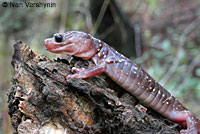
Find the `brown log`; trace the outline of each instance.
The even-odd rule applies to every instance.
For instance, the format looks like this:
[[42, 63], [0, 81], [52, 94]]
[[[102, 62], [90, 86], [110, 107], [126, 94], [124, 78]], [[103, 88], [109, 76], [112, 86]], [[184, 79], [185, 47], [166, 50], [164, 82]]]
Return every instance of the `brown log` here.
[[9, 113], [14, 131], [14, 134], [92, 134], [168, 134], [178, 134], [180, 127], [176, 124], [173, 123], [162, 117], [157, 113], [145, 108], [131, 95], [117, 85], [104, 74], [84, 80], [80, 79], [72, 80], [74, 79], [66, 79], [65, 76], [71, 73], [71, 66], [82, 67], [87, 67], [93, 64], [89, 61], [84, 61], [78, 58], [74, 58], [71, 60], [59, 59], [51, 60], [42, 55], [38, 55], [31, 50], [29, 46], [28, 46], [20, 41], [14, 45], [14, 53], [12, 59], [12, 63], [14, 70], [14, 74], [12, 80], [12, 87], [8, 95], [8, 101]]

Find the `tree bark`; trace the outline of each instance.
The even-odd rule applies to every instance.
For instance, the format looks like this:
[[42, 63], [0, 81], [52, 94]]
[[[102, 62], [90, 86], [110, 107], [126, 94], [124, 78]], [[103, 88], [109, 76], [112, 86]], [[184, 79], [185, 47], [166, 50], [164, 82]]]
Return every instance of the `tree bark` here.
[[157, 134], [155, 133], [164, 134], [178, 134], [180, 127], [176, 124], [173, 123], [162, 117], [157, 113], [145, 108], [131, 95], [117, 85], [104, 74], [83, 80], [81, 79], [66, 79], [65, 76], [71, 73], [71, 66], [82, 67], [87, 67], [93, 64], [89, 61], [84, 61], [78, 58], [73, 57], [73, 60], [57, 59], [51, 60], [42, 55], [38, 55], [31, 50], [29, 46], [28, 46], [20, 41], [14, 45], [14, 53], [12, 59], [12, 63], [14, 70], [14, 74], [12, 80], [12, 87], [8, 95], [8, 101], [9, 113], [14, 130], [13, 134], [92, 134]]

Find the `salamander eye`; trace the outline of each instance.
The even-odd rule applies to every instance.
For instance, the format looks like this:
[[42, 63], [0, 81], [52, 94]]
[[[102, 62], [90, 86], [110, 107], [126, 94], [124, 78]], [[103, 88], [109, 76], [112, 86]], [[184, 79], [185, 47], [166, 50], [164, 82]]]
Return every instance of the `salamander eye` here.
[[63, 41], [63, 36], [60, 34], [54, 34], [55, 39], [56, 43], [57, 41], [58, 43]]

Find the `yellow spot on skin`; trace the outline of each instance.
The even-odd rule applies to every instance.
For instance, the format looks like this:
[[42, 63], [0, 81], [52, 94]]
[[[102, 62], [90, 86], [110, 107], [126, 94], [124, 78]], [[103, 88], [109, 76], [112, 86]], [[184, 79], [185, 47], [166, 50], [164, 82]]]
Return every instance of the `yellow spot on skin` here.
[[172, 99], [172, 95], [166, 99], [163, 103], [164, 103], [171, 100]]
[[98, 56], [101, 57], [101, 55], [102, 54], [98, 53]]
[[172, 95], [167, 99], [170, 100], [172, 99]]
[[150, 82], [151, 82], [151, 78], [150, 80], [147, 81]]
[[152, 87], [149, 87], [149, 89], [152, 89]]
[[194, 117], [192, 117], [192, 120], [194, 120]]
[[100, 51], [99, 47], [97, 50], [98, 51]]
[[106, 55], [104, 55], [104, 58], [106, 58]]

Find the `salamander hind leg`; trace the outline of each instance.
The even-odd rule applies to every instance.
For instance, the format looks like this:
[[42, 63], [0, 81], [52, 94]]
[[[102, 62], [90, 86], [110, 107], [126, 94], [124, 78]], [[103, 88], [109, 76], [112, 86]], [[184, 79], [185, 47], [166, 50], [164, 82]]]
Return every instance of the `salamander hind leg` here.
[[87, 78], [98, 75], [104, 72], [105, 72], [106, 66], [106, 64], [99, 64], [101, 65], [97, 65], [93, 67], [87, 69], [81, 68], [81, 69], [74, 67], [73, 66], [72, 71], [76, 72], [75, 74], [69, 75], [65, 78], [70, 79], [82, 79]]
[[200, 134], [200, 120], [195, 117], [192, 113], [186, 110], [182, 111], [173, 111], [171, 114], [171, 119], [176, 122], [180, 124], [183, 127], [188, 129], [184, 129], [180, 131], [180, 134]]

